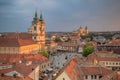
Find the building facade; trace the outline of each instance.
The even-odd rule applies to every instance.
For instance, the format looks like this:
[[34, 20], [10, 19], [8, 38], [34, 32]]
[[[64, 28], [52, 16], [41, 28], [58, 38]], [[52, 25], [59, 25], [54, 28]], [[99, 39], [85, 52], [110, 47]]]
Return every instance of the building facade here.
[[87, 26], [86, 25], [85, 30], [82, 30], [84, 29], [80, 26], [81, 27], [77, 30], [72, 33], [74, 33], [78, 35], [79, 36], [83, 36], [88, 35], [89, 31]]
[[32, 24], [28, 30], [28, 33], [32, 34], [32, 39], [38, 43], [41, 49], [42, 46], [44, 49], [45, 45], [45, 34], [46, 36], [45, 32], [45, 28], [46, 24], [43, 18], [42, 14], [40, 14], [40, 18], [38, 18], [38, 15], [36, 11], [35, 16], [33, 19]]

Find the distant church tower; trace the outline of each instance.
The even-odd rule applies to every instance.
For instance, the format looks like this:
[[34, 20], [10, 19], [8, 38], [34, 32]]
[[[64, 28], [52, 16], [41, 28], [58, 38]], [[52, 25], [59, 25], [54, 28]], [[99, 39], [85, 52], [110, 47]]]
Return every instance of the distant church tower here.
[[32, 36], [33, 34], [32, 39], [38, 43], [40, 47], [40, 49], [45, 47], [45, 34], [46, 36], [45, 32], [45, 28], [46, 24], [43, 18], [42, 13], [40, 14], [40, 18], [38, 18], [38, 15], [36, 10], [35, 14], [35, 18], [34, 16], [31, 27], [28, 29], [28, 32], [32, 34]]
[[86, 25], [85, 30], [85, 35], [88, 35], [89, 31], [88, 32], [88, 27]]
[[81, 25], [78, 31], [79, 33], [78, 34], [79, 36], [82, 35], [83, 31], [82, 32], [82, 28]]

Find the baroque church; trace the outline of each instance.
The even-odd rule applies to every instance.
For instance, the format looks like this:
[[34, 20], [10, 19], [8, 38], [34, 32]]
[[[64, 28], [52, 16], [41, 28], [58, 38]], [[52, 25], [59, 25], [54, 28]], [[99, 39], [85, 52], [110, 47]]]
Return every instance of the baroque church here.
[[80, 27], [80, 28], [75, 31], [73, 31], [73, 33], [78, 35], [79, 36], [84, 36], [88, 35], [89, 31], [87, 26], [86, 25], [84, 32], [81, 26]]
[[23, 32], [13, 32], [1, 35], [0, 36], [0, 54], [31, 54], [36, 53], [43, 48], [45, 48], [45, 39], [46, 35], [45, 28], [46, 24], [43, 18], [42, 14], [41, 13], [39, 18], [36, 10], [36, 12], [31, 25], [28, 30], [29, 31], [25, 33]]
[[45, 27], [46, 25], [44, 20], [42, 14], [40, 14], [40, 18], [38, 17], [37, 10], [35, 13], [35, 17], [33, 19], [32, 24], [28, 30], [28, 34], [29, 33], [33, 35], [32, 38], [33, 40], [37, 42], [40, 46], [41, 47], [45, 47], [45, 37], [46, 33], [45, 35], [46, 31], [45, 33]]

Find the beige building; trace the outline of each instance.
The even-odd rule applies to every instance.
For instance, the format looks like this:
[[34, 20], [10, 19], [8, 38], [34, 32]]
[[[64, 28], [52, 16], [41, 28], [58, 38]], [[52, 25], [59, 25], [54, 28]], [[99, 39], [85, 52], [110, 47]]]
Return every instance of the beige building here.
[[87, 59], [89, 60], [87, 61], [91, 61], [94, 65], [98, 65], [98, 64], [102, 66], [103, 67], [105, 67], [112, 70], [119, 71], [120, 71], [120, 59], [119, 55], [115, 54], [116, 53], [106, 52], [95, 52], [97, 53], [90, 54]]
[[[35, 53], [39, 50], [39, 46], [35, 41], [28, 37], [29, 38], [25, 39], [22, 37], [21, 36], [25, 35], [23, 36], [28, 36], [26, 35], [30, 36], [28, 35], [30, 34], [24, 33], [11, 33], [9, 34], [5, 35], [7, 36], [1, 37], [0, 38], [0, 53], [3, 54], [24, 54]], [[13, 35], [19, 35], [19, 38], [15, 38], [17, 37]], [[11, 34], [13, 37], [14, 38], [11, 38]], [[32, 38], [32, 35], [30, 35], [31, 36]]]
[[76, 46], [77, 43], [73, 41], [68, 41], [70, 42], [66, 42], [58, 43], [58, 44], [56, 48], [57, 49], [55, 50], [62, 51], [65, 52], [63, 51], [68, 52], [77, 52], [77, 44]]

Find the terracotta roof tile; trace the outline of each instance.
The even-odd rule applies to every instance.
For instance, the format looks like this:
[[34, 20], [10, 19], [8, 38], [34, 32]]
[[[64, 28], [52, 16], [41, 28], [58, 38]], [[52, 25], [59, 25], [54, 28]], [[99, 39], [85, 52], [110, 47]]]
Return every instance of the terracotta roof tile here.
[[[63, 68], [62, 72], [64, 72], [65, 70], [65, 72], [71, 80], [77, 80], [75, 79], [79, 80], [83, 80], [84, 76], [87, 75], [96, 75], [94, 74], [98, 75], [102, 75], [103, 76], [113, 73], [113, 71], [111, 70], [109, 70], [100, 66], [90, 66], [82, 65], [82, 63], [84, 64], [83, 59], [81, 59], [77, 57], [73, 57], [69, 63]], [[60, 75], [58, 75], [54, 78], [57, 78], [57, 76], [61, 75], [58, 73]], [[80, 64], [78, 63], [81, 62], [83, 62]]]
[[32, 36], [30, 37], [31, 34], [22, 34], [24, 33], [19, 34], [19, 38], [16, 38], [16, 34], [14, 33], [15, 34], [10, 34], [3, 36], [5, 37], [0, 37], [0, 46], [3, 47], [17, 47], [27, 45], [36, 44], [36, 43], [32, 38]]
[[2, 76], [4, 77], [0, 76], [0, 80], [32, 80], [32, 79], [28, 77], [22, 78], [16, 76], [15, 78], [11, 76], [4, 76], [6, 75]]
[[22, 61], [29, 60], [42, 61], [40, 62], [48, 61], [48, 58], [44, 57], [43, 55], [37, 54], [0, 54], [0, 62], [3, 63], [10, 63]]

